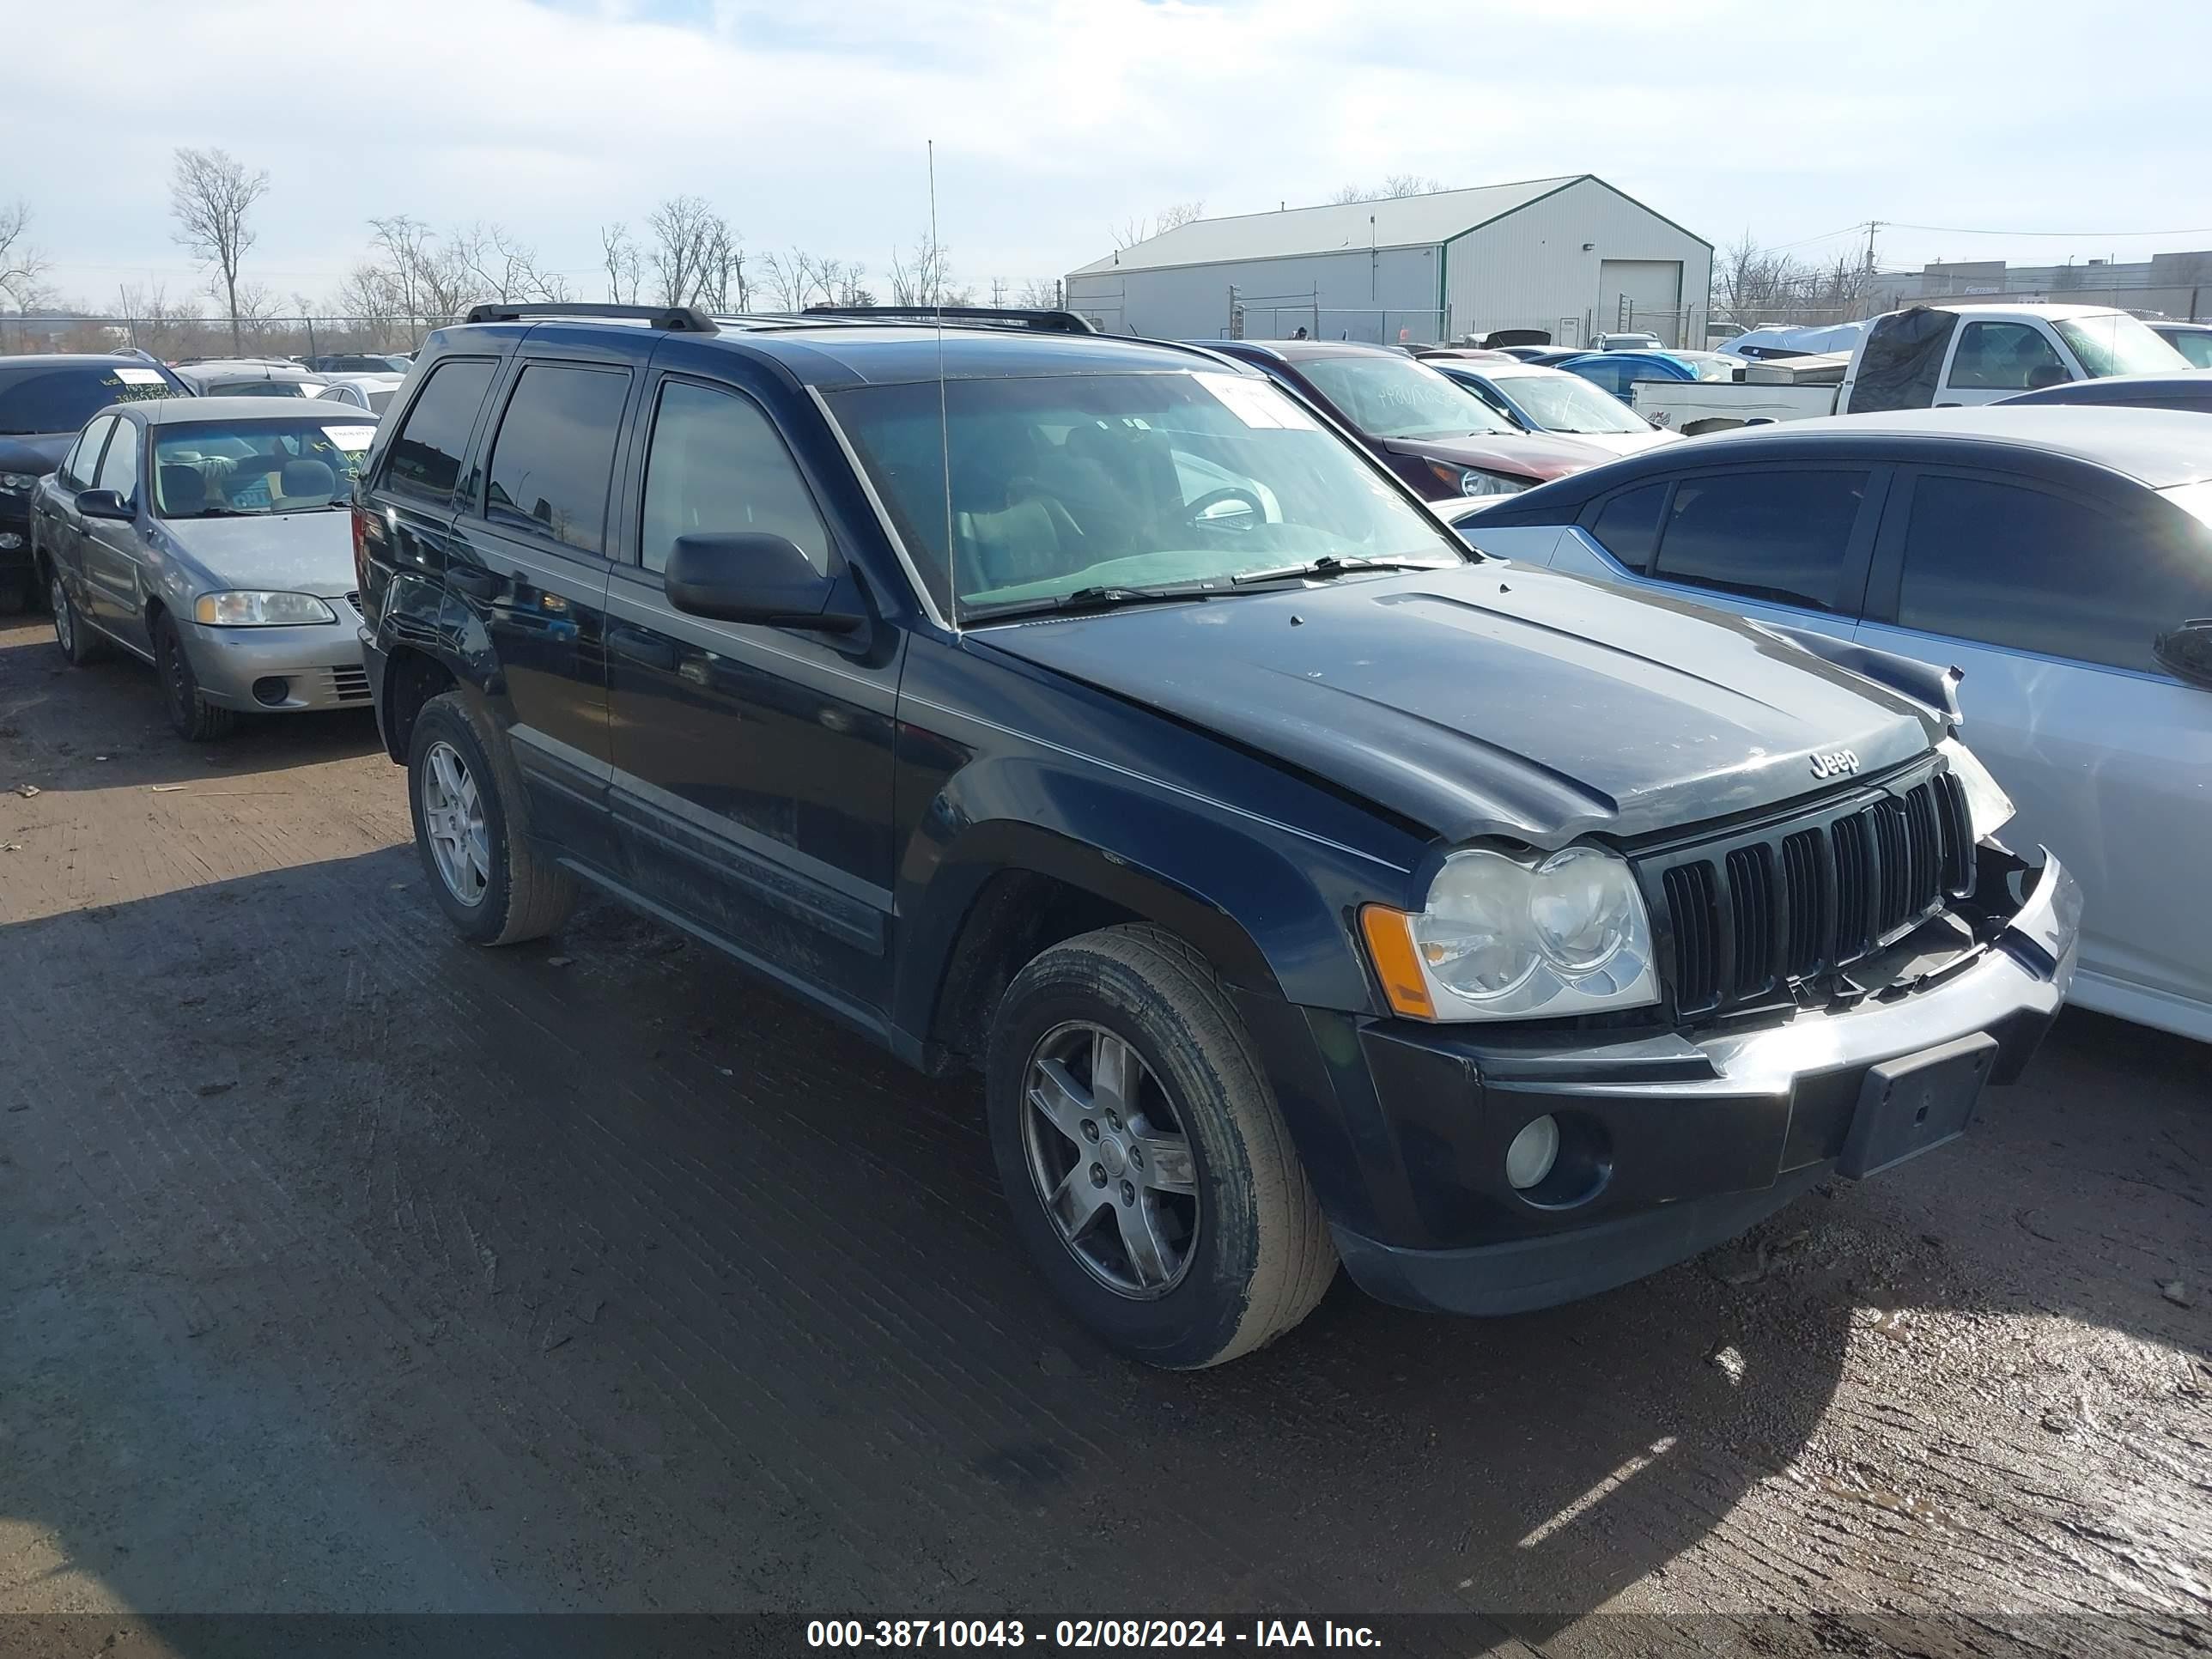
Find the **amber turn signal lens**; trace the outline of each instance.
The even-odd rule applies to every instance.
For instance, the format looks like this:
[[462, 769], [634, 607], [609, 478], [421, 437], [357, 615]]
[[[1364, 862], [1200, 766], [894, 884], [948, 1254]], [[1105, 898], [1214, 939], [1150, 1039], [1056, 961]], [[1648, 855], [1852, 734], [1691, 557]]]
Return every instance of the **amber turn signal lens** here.
[[1364, 905], [1360, 911], [1361, 927], [1370, 955], [1390, 1006], [1397, 1014], [1424, 1018], [1434, 1018], [1434, 1009], [1410, 932], [1410, 919], [1406, 914], [1382, 905]]

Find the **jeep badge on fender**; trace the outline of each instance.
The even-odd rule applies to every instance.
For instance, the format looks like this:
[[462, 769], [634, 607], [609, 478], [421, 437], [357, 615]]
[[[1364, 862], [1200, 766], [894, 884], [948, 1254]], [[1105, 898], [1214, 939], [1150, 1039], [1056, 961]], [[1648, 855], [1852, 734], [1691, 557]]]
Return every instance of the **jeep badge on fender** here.
[[1811, 757], [1812, 773], [1817, 778], [1825, 779], [1856, 773], [1859, 767], [1858, 758], [1853, 751], [1846, 749], [1832, 751], [1816, 752]]

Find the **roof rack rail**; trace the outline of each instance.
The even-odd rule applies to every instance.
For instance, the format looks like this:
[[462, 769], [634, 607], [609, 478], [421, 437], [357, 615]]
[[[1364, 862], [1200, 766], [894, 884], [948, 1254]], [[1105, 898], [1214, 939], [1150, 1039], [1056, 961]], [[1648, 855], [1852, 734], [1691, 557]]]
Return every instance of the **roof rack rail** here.
[[813, 305], [804, 308], [802, 317], [831, 317], [865, 320], [933, 322], [941, 318], [954, 322], [1027, 329], [1032, 331], [1086, 335], [1098, 332], [1086, 319], [1072, 311], [954, 305], [939, 306], [919, 305], [866, 306]]
[[488, 303], [472, 306], [463, 320], [468, 324], [520, 321], [536, 319], [603, 319], [639, 320], [669, 331], [719, 333], [716, 322], [700, 308], [691, 306], [653, 306], [600, 303], [537, 302], [519, 304]]

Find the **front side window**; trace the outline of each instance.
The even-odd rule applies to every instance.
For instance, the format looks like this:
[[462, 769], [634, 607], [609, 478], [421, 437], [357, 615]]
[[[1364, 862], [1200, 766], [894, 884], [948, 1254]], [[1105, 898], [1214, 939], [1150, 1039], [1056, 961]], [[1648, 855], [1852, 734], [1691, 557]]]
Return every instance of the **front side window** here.
[[118, 417], [98, 476], [96, 488], [111, 490], [125, 502], [135, 502], [139, 478], [139, 429], [131, 422]]
[[2071, 377], [2055, 347], [2039, 328], [2023, 323], [1979, 321], [1970, 323], [1960, 333], [1948, 384], [1960, 389], [2016, 391], [2062, 383]]
[[1445, 376], [1413, 360], [1396, 356], [1315, 357], [1298, 361], [1297, 368], [1360, 432], [1386, 439], [1439, 438], [1512, 432], [1512, 424]]
[[494, 365], [489, 360], [464, 359], [442, 362], [434, 368], [392, 442], [383, 481], [392, 489], [441, 502], [449, 499], [456, 485], [470, 434], [492, 379]]
[[2212, 615], [2212, 533], [2185, 520], [2166, 528], [2015, 483], [1928, 474], [1914, 487], [1898, 603], [1899, 626], [2010, 648], [2124, 668], [2159, 672], [2151, 650], [2154, 636], [2190, 619]]
[[60, 468], [60, 477], [70, 489], [79, 490], [92, 488], [94, 475], [100, 465], [103, 449], [116, 422], [115, 416], [101, 416], [88, 424]]
[[528, 521], [568, 546], [594, 555], [604, 550], [607, 495], [620, 421], [630, 380], [625, 371], [534, 362], [523, 369], [492, 447], [486, 511], [489, 519]]
[[2191, 368], [2189, 359], [2136, 318], [2116, 312], [2057, 320], [2053, 325], [2091, 377], [2143, 373], [2166, 373]]
[[1870, 476], [1863, 470], [1820, 471], [1774, 468], [1683, 479], [1677, 486], [1661, 532], [1654, 576], [1778, 604], [1833, 612], [1856, 610], [1857, 595], [1844, 593], [1843, 578], [1850, 543]]
[[[1466, 562], [1445, 528], [1273, 383], [1243, 374], [1181, 370], [918, 382], [852, 387], [830, 395], [830, 403], [935, 599], [955, 618], [975, 619], [995, 606], [1060, 597], [1085, 587], [1204, 582], [1316, 558], [1407, 560], [1445, 566]], [[1480, 405], [1447, 384], [1444, 390], [1472, 409]]]
[[2167, 338], [2169, 343], [2192, 366], [2197, 368], [2212, 368], [2212, 331], [2179, 331]]
[[262, 516], [327, 511], [347, 505], [374, 435], [374, 427], [349, 418], [349, 411], [337, 408], [319, 417], [274, 415], [270, 419], [159, 426], [153, 440], [154, 505], [161, 518], [173, 520]]
[[82, 428], [98, 410], [109, 404], [184, 395], [161, 371], [150, 365], [70, 365], [57, 367], [17, 363], [0, 367], [0, 436], [54, 434]]
[[687, 382], [670, 381], [661, 391], [648, 451], [641, 530], [641, 556], [647, 569], [663, 570], [677, 538], [691, 533], [773, 533], [800, 546], [818, 572], [829, 573], [829, 535], [793, 459], [777, 433], [757, 407], [743, 396]]

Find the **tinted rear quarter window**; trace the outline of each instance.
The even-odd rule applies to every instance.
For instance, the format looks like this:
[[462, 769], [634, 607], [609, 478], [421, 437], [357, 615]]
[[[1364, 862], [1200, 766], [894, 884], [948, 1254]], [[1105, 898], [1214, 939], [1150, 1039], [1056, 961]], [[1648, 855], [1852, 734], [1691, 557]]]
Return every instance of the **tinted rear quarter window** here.
[[2163, 524], [2148, 501], [2139, 514], [2100, 509], [2082, 501], [2002, 480], [1928, 474], [1914, 485], [1898, 602], [1899, 625], [1995, 646], [2128, 669], [2159, 672], [2150, 649], [2156, 634], [2212, 613], [2212, 537], [2179, 520]]
[[1668, 487], [1664, 482], [1638, 488], [1613, 496], [1601, 507], [1590, 526], [1590, 535], [1625, 568], [1640, 574], [1648, 572], [1658, 538], [1661, 512]]
[[1833, 612], [1856, 609], [1857, 595], [1843, 592], [1843, 574], [1853, 529], [1870, 478], [1867, 471], [1773, 468], [1682, 479], [1677, 486], [1661, 539], [1654, 574], [1659, 578], [1778, 603]]
[[626, 371], [535, 362], [525, 368], [508, 403], [491, 452], [486, 512], [492, 520], [525, 520], [569, 547], [595, 554], [604, 550], [607, 496], [620, 422], [630, 381]]
[[382, 482], [394, 490], [442, 502], [453, 495], [470, 434], [492, 378], [494, 365], [489, 360], [464, 359], [442, 363], [433, 369], [393, 441]]

